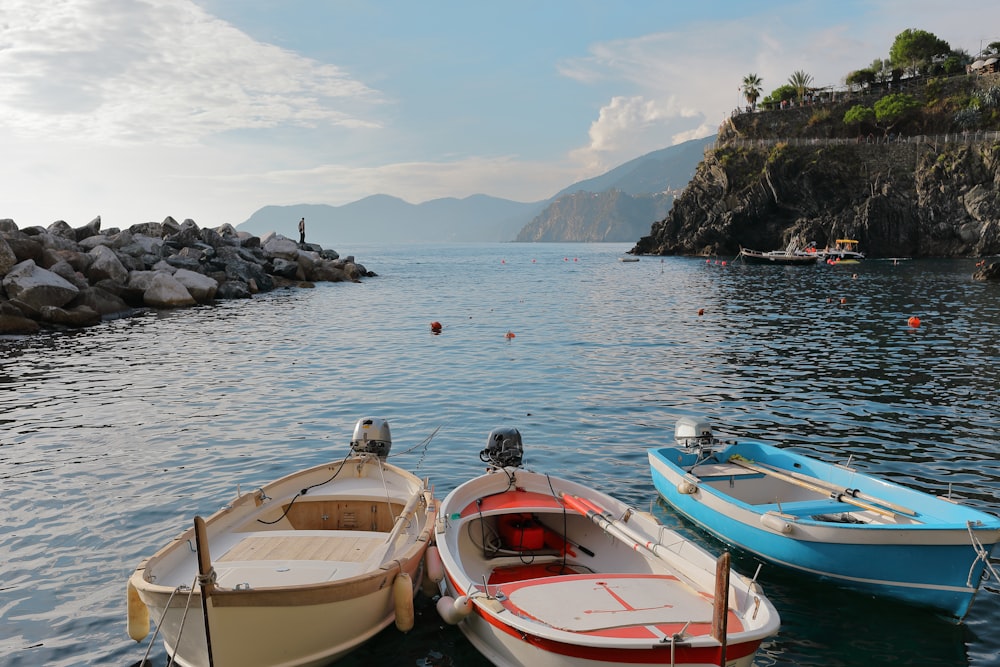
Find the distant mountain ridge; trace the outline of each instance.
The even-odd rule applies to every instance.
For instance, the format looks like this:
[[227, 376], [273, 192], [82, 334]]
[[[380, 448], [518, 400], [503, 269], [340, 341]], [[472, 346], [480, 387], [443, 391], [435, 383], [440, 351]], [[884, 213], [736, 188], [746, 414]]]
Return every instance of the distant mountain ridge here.
[[306, 218], [307, 241], [337, 248], [346, 243], [363, 243], [390, 240], [394, 242], [506, 242], [514, 240], [537, 240], [566, 242], [633, 241], [649, 233], [653, 222], [664, 217], [676, 193], [690, 181], [706, 147], [714, 143], [714, 136], [687, 142], [652, 152], [623, 164], [600, 176], [575, 183], [547, 200], [525, 203], [479, 194], [464, 198], [442, 198], [415, 205], [386, 194], [373, 195], [345, 205], [307, 204], [264, 206], [238, 225], [238, 229], [261, 235], [271, 230], [296, 239], [299, 218]]

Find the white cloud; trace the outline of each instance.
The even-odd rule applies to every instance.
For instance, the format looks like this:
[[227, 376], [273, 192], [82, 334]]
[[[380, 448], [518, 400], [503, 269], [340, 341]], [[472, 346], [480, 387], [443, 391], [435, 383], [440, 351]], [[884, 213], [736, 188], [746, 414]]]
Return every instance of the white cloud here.
[[185, 143], [231, 130], [297, 126], [378, 127], [379, 123], [366, 116], [369, 107], [380, 102], [380, 95], [335, 66], [319, 63], [272, 45], [257, 43], [240, 31], [204, 12], [188, 0], [65, 0], [61, 2], [36, 2], [32, 0], [4, 0], [0, 13], [3, 35], [0, 45], [0, 86], [5, 92], [0, 103], [6, 126], [25, 136], [108, 142]]

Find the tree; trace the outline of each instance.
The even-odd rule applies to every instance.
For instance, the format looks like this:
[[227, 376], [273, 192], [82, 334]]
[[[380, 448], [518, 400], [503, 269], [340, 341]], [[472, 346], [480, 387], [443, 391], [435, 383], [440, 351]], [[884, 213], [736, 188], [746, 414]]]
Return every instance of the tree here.
[[752, 108], [756, 109], [756, 102], [762, 91], [762, 80], [756, 73], [751, 73], [743, 78], [742, 85], [742, 91], [748, 103]]
[[874, 104], [875, 119], [879, 126], [884, 127], [884, 133], [887, 134], [900, 123], [910, 118], [916, 110], [922, 107], [921, 103], [908, 94], [897, 93], [885, 96]]
[[907, 29], [897, 35], [890, 49], [890, 59], [893, 65], [897, 67], [908, 68], [911, 75], [915, 75], [919, 70], [921, 66], [928, 65], [932, 62], [933, 57], [951, 53], [950, 45], [933, 34], [923, 30]]
[[875, 73], [869, 69], [863, 69], [849, 73], [845, 79], [845, 83], [852, 88], [857, 87], [862, 89], [870, 86], [875, 83], [876, 77]]
[[875, 118], [875, 113], [872, 108], [862, 105], [855, 105], [845, 113], [843, 120], [844, 123], [850, 126], [855, 126], [862, 128], [865, 126], [874, 124]]
[[796, 94], [795, 88], [789, 85], [785, 84], [772, 91], [761, 103], [766, 107], [780, 104], [782, 101], [794, 99]]
[[810, 83], [813, 81], [813, 77], [803, 71], [799, 70], [794, 72], [789, 79], [789, 83], [796, 91], [798, 99], [801, 103], [803, 99]]

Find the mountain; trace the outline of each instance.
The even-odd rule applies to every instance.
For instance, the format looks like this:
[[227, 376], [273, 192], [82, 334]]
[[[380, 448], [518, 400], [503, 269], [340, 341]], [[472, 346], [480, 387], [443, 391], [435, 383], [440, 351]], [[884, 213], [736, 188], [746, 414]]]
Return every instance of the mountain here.
[[564, 241], [587, 242], [629, 242], [648, 234], [653, 221], [663, 219], [673, 202], [674, 195], [662, 193], [631, 196], [616, 188], [602, 192], [579, 191], [559, 197], [519, 232], [514, 241], [521, 242], [555, 242]]
[[705, 150], [713, 145], [716, 139], [715, 135], [708, 137], [689, 141], [652, 152], [625, 163], [597, 177], [579, 182], [564, 189], [555, 195], [553, 199], [579, 191], [602, 192], [612, 189], [617, 189], [629, 195], [637, 195], [682, 190], [691, 179], [699, 162], [703, 159]]
[[416, 205], [388, 195], [374, 195], [345, 205], [303, 204], [283, 206], [270, 205], [257, 210], [237, 228], [259, 235], [273, 230], [290, 238], [297, 238], [297, 224], [300, 218], [305, 218], [307, 227], [306, 240], [331, 247], [338, 247], [345, 243], [361, 243], [390, 239], [396, 242], [423, 241], [509, 241], [525, 223], [545, 206], [546, 202], [524, 203], [482, 195], [474, 195], [463, 199], [447, 198], [433, 200]]
[[261, 207], [237, 228], [259, 235], [272, 230], [297, 240], [297, 222], [305, 217], [307, 229], [306, 240], [339, 249], [346, 243], [362, 243], [389, 239], [393, 241], [505, 242], [515, 240], [562, 241], [566, 242], [633, 241], [649, 233], [652, 223], [664, 217], [674, 197], [692, 177], [706, 147], [714, 143], [715, 137], [708, 137], [657, 150], [623, 164], [602, 175], [570, 185], [549, 199], [532, 203], [522, 203], [480, 194], [461, 199], [445, 197], [415, 205], [385, 194], [371, 196], [345, 205], [303, 204]]

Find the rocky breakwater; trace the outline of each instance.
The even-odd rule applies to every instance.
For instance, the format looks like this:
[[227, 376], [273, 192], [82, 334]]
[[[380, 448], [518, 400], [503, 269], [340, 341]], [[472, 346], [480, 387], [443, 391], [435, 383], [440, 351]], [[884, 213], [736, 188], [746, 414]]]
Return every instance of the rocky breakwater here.
[[179, 223], [169, 217], [162, 222], [141, 223], [124, 230], [114, 229], [102, 230], [100, 217], [77, 229], [62, 221], [21, 229], [10, 219], [0, 220], [0, 334], [28, 334], [48, 329], [87, 327], [109, 319], [138, 314], [149, 309], [167, 309], [211, 303], [220, 299], [251, 298], [253, 294], [285, 286], [309, 286], [318, 281], [358, 281], [374, 274], [353, 259], [313, 244], [301, 244], [272, 232], [261, 237], [238, 231], [229, 224], [214, 228], [200, 228], [192, 219]]

